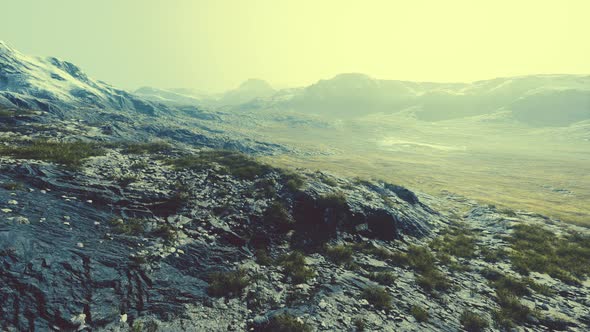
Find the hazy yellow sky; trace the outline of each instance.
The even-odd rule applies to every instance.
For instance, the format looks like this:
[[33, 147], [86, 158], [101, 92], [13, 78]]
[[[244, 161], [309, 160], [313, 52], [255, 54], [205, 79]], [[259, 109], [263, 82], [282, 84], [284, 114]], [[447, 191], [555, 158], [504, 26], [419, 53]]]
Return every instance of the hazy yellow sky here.
[[0, 38], [23, 52], [38, 55], [53, 55], [75, 62], [94, 77], [125, 88], [134, 88], [144, 85], [160, 87], [191, 87], [209, 91], [231, 88], [248, 78], [262, 78], [277, 86], [303, 85], [344, 72], [362, 72], [377, 78], [440, 81], [470, 81], [495, 77], [539, 73], [565, 73], [590, 74], [590, 0], [383, 0], [348, 1], [344, 0], [100, 0], [92, 1], [70, 0], [16, 0], [3, 2], [1, 7]]

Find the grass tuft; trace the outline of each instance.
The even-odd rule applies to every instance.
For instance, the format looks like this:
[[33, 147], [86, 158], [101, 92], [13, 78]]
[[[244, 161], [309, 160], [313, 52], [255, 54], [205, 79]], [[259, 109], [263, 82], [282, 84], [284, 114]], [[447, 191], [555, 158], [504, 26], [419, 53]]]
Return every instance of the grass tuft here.
[[251, 281], [247, 278], [245, 270], [238, 269], [233, 271], [217, 272], [211, 273], [209, 276], [209, 285], [206, 292], [211, 296], [216, 297], [234, 297], [239, 296]]
[[305, 257], [301, 252], [296, 251], [290, 254], [281, 256], [278, 260], [278, 263], [283, 267], [285, 275], [291, 279], [294, 284], [299, 284], [304, 283], [313, 278], [315, 274], [313, 270], [307, 267]]
[[369, 286], [364, 289], [361, 296], [365, 299], [377, 309], [388, 309], [391, 307], [392, 297], [383, 287], [377, 286]]

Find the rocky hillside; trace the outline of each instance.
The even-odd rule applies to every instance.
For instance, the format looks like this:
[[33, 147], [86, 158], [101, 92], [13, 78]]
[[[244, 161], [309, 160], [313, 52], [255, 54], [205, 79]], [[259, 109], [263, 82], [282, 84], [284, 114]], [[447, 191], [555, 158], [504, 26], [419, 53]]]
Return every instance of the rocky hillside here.
[[88, 124], [56, 120], [37, 132], [30, 129], [39, 116], [21, 112], [1, 117], [0, 174], [0, 323], [2, 329], [10, 331], [84, 330], [137, 331], [392, 331], [517, 329], [586, 331], [590, 325], [589, 306], [590, 241], [588, 231], [524, 212], [500, 211], [456, 196], [432, 197], [384, 182], [342, 178], [320, 172], [276, 169], [240, 153], [159, 142], [133, 143], [91, 135], [101, 130]]

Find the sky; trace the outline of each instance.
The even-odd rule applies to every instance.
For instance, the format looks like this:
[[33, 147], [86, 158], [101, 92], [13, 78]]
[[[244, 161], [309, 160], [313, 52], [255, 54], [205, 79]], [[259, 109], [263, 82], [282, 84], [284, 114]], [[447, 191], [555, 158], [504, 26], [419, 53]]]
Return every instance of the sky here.
[[104, 0], [97, 1], [66, 0], [8, 0], [1, 2], [0, 39], [24, 53], [42, 56], [55, 56], [75, 63], [93, 77], [123, 88], [132, 89], [147, 85], [162, 88], [184, 87], [213, 92], [234, 88], [248, 78], [264, 78], [276, 87], [303, 86], [347, 72], [364, 73], [376, 78], [422, 81], [468, 81], [529, 74], [590, 74], [590, 31], [590, 0], [382, 0], [347, 1], [341, 0]]

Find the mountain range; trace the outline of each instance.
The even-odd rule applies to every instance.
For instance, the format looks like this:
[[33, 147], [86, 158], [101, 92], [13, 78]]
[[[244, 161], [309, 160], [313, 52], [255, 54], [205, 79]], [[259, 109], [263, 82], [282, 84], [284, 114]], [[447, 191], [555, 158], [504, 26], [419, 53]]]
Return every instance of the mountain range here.
[[0, 46], [0, 104], [6, 106], [19, 106], [49, 111], [75, 107], [79, 108], [90, 107], [130, 110], [148, 114], [168, 110], [168, 105], [198, 105], [209, 109], [226, 108], [244, 111], [265, 109], [294, 111], [305, 114], [313, 114], [337, 118], [353, 118], [375, 113], [406, 113], [424, 121], [438, 121], [507, 112], [510, 118], [530, 126], [566, 126], [576, 122], [590, 119], [590, 75], [539, 75], [499, 78], [468, 83], [441, 83], [386, 80], [375, 79], [363, 74], [341, 74], [331, 79], [319, 81], [307, 87], [276, 90], [263, 80], [253, 79], [247, 80], [235, 89], [216, 95], [207, 95], [187, 89], [168, 90], [148, 87], [143, 87], [131, 93], [90, 78], [79, 68], [72, 63], [54, 58], [27, 57], [1, 41]]

